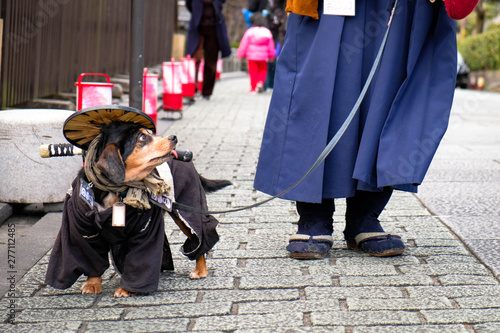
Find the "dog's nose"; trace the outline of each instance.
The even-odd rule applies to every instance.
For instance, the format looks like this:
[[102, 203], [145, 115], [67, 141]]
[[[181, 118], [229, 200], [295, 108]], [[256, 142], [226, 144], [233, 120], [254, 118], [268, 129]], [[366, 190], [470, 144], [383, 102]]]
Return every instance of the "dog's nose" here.
[[176, 136], [174, 135], [170, 135], [168, 138], [169, 140], [175, 143], [179, 142], [178, 141]]

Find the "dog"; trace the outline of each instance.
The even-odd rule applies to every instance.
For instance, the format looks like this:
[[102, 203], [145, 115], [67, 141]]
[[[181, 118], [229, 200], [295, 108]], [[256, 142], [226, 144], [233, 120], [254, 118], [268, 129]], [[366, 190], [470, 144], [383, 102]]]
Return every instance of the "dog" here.
[[[232, 184], [227, 180], [210, 180], [199, 175], [192, 163], [174, 160], [177, 138], [173, 135], [166, 137], [155, 135], [152, 130], [140, 124], [123, 121], [113, 121], [100, 126], [100, 134], [91, 143], [85, 159], [85, 165], [73, 182], [72, 189], [66, 196], [63, 212], [63, 222], [52, 252], [47, 270], [46, 283], [56, 288], [65, 289], [72, 285], [81, 274], [87, 275], [87, 279], [81, 288], [83, 294], [101, 294], [102, 275], [109, 265], [108, 253], [111, 252], [114, 266], [121, 275], [120, 285], [114, 293], [114, 297], [126, 297], [156, 291], [161, 270], [173, 269], [170, 249], [164, 230], [164, 206], [152, 199], [151, 192], [158, 191], [166, 198], [174, 192], [176, 201], [207, 210], [205, 193], [216, 191]], [[191, 279], [205, 278], [208, 274], [204, 255], [219, 240], [215, 228], [218, 222], [213, 216], [180, 212], [173, 209], [169, 214], [187, 237], [182, 251], [197, 263], [190, 275]], [[158, 175], [157, 167], [165, 163], [169, 165], [173, 181], [173, 189]], [[125, 227], [112, 226], [113, 219], [121, 215], [114, 207], [122, 202], [127, 203], [122, 217]]]

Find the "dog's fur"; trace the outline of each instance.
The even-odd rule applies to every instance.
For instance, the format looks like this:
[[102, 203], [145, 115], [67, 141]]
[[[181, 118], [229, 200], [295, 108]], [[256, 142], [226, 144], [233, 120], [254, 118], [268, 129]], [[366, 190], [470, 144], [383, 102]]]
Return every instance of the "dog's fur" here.
[[[158, 166], [170, 160], [174, 157], [172, 153], [177, 143], [177, 138], [173, 135], [166, 137], [157, 136], [151, 131], [137, 124], [122, 122], [112, 122], [101, 129], [101, 139], [97, 146], [98, 169], [110, 180], [117, 185], [125, 182], [140, 181], [150, 174]], [[102, 191], [94, 187], [95, 204], [100, 212], [107, 209], [120, 199], [115, 193]], [[82, 288], [82, 294], [93, 294], [101, 292], [101, 276], [89, 276]], [[211, 180], [204, 178], [200, 175], [200, 181], [206, 192], [212, 192], [231, 184], [231, 182], [223, 180]], [[194, 279], [207, 277], [205, 255], [201, 255], [196, 261], [196, 268], [192, 271], [190, 278]], [[189, 239], [192, 234], [186, 226], [176, 215], [171, 213], [171, 216]], [[120, 287], [114, 293], [114, 297], [127, 297], [136, 294]], [[85, 175], [82, 169], [80, 176]]]

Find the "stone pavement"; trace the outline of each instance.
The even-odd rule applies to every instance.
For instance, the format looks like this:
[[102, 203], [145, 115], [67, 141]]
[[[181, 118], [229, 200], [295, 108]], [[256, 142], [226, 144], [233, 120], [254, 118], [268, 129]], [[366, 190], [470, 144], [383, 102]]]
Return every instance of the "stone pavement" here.
[[[433, 215], [414, 194], [396, 192], [381, 217], [385, 230], [401, 234], [408, 247], [404, 255], [392, 258], [375, 258], [362, 253], [347, 250], [342, 239], [344, 200], [338, 200], [335, 216], [334, 246], [327, 259], [316, 261], [301, 261], [290, 259], [285, 250], [288, 236], [295, 232], [297, 216], [292, 202], [276, 199], [262, 206], [248, 210], [218, 215], [220, 241], [208, 255], [209, 277], [201, 280], [191, 280], [187, 277], [195, 265], [180, 254], [178, 250], [185, 237], [170, 220], [166, 219], [167, 232], [175, 258], [175, 272], [161, 274], [159, 290], [152, 294], [129, 298], [115, 299], [112, 295], [119, 282], [117, 274], [110, 270], [104, 276], [103, 294], [94, 296], [80, 294], [81, 279], [70, 289], [61, 291], [46, 286], [43, 282], [49, 254], [41, 258], [0, 302], [3, 310], [0, 331], [21, 332], [183, 332], [191, 331], [222, 332], [500, 332], [500, 283], [494, 275], [437, 216]], [[212, 211], [252, 204], [268, 197], [253, 189], [253, 178], [270, 95], [269, 91], [256, 96], [248, 95], [248, 78], [242, 76], [222, 79], [216, 86], [211, 101], [198, 100], [186, 110], [182, 119], [173, 123], [164, 134], [177, 134], [180, 146], [193, 150], [198, 171], [205, 177], [231, 179], [235, 185], [207, 196]], [[61, 213], [50, 213], [51, 219]], [[12, 318], [16, 326], [7, 323]]]

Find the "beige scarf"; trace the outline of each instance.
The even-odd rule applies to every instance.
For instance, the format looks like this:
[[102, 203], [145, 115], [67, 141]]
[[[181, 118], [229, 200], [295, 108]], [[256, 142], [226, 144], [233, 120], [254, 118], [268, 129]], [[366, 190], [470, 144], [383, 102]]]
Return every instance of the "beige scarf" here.
[[125, 198], [123, 199], [123, 203], [142, 210], [146, 210], [151, 208], [149, 201], [149, 193], [152, 193], [157, 196], [165, 195], [171, 198], [172, 186], [168, 184], [160, 177], [153, 172], [151, 172], [143, 181], [126, 182], [119, 184], [112, 183], [97, 167], [96, 155], [97, 151], [96, 147], [101, 137], [100, 133], [90, 144], [85, 159], [85, 163], [84, 170], [88, 180], [92, 182], [94, 186], [101, 190], [105, 191], [118, 193], [127, 191]]

